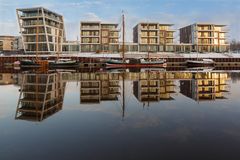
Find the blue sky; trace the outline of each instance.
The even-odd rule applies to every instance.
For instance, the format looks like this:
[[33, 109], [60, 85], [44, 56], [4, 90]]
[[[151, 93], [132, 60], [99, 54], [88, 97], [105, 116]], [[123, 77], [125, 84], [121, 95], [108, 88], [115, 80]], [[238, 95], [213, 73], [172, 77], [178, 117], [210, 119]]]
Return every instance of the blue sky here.
[[[89, 20], [100, 20], [106, 22], [120, 22], [122, 9], [124, 11], [126, 16], [127, 32], [127, 38], [130, 42], [132, 39], [132, 29], [138, 22], [145, 21], [151, 21], [163, 23], [171, 23], [175, 24], [174, 29], [178, 29], [181, 27], [197, 22], [208, 22], [229, 25], [228, 29], [230, 30], [229, 39], [235, 39], [240, 40], [240, 0], [30, 0], [0, 0], [0, 35], [18, 35], [19, 30], [16, 18], [16, 8], [20, 8], [42, 6], [59, 13], [64, 16], [65, 26], [68, 40], [76, 40], [79, 33], [79, 25], [80, 21]], [[178, 40], [178, 32], [174, 35]]]

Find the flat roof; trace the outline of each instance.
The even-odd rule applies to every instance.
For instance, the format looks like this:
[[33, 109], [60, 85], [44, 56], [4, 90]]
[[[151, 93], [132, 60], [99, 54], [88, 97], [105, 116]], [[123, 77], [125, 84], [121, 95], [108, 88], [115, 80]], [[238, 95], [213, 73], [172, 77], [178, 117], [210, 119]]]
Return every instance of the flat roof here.
[[59, 16], [63, 16], [62, 15], [50, 10], [43, 7], [34, 7], [30, 8], [19, 8], [15, 10], [25, 12], [30, 12], [38, 9], [42, 9], [48, 12], [50, 12]]
[[143, 24], [154, 24], [166, 26], [172, 26], [175, 25], [170, 23], [166, 23], [152, 22], [140, 22], [136, 25]]
[[175, 24], [169, 24], [163, 23], [159, 23], [159, 25], [168, 26], [173, 26]]
[[117, 23], [108, 22], [94, 21], [80, 21], [81, 25], [82, 23], [91, 24], [95, 24], [108, 25], [120, 25]]
[[160, 26], [172, 26], [175, 24], [168, 23], [170, 24], [166, 23], [152, 22], [140, 22], [133, 27], [134, 28], [135, 28], [140, 25], [143, 24], [152, 24]]
[[157, 22], [140, 22], [137, 24], [160, 24]]
[[224, 24], [218, 24], [212, 23], [208, 23], [198, 22], [200, 23], [196, 23], [194, 24], [201, 25], [209, 25], [222, 26], [228, 26]]
[[179, 29], [179, 30], [184, 28], [189, 27], [193, 25], [212, 25], [221, 27], [225, 27], [229, 25], [221, 24], [207, 23], [194, 23], [180, 28]]
[[101, 23], [101, 21], [80, 21], [80, 23], [95, 23], [93, 24], [97, 23]]
[[0, 39], [14, 39], [18, 36], [12, 36], [4, 35], [0, 35]]
[[105, 22], [100, 24], [107, 25], [114, 25], [118, 26], [120, 24], [114, 23], [107, 23]]

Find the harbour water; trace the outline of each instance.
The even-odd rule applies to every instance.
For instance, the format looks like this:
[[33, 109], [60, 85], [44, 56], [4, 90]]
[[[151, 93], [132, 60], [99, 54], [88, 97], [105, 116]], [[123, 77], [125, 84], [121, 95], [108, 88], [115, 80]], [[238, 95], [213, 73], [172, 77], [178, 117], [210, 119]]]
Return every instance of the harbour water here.
[[17, 159], [21, 160], [32, 159], [36, 160], [49, 159], [81, 159], [85, 160], [116, 159], [201, 159], [239, 159], [240, 135], [240, 89], [240, 74], [236, 72], [214, 71], [175, 72], [146, 70], [140, 72], [110, 71], [77, 73], [66, 71], [36, 72], [27, 72], [12, 74], [0, 74], [0, 160], [7, 160]]

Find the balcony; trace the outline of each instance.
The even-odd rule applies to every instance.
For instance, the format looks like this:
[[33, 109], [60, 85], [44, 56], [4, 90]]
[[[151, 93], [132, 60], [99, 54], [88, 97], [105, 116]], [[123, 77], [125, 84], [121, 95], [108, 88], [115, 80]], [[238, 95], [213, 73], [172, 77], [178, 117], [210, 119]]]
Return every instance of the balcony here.
[[117, 34], [112, 34], [110, 33], [109, 37], [114, 38], [119, 38], [119, 35]]
[[98, 26], [81, 26], [81, 30], [100, 30], [100, 27]]
[[81, 37], [99, 37], [99, 34], [82, 34]]
[[157, 27], [153, 26], [148, 26], [150, 27], [146, 26], [142, 26], [141, 29], [142, 30], [158, 30], [158, 27], [156, 26]]
[[214, 31], [214, 27], [212, 26], [199, 26], [198, 28], [197, 26], [197, 31]]
[[45, 12], [44, 16], [49, 19], [59, 22], [62, 22], [62, 19], [58, 16], [56, 16], [52, 14], [46, 14]]
[[37, 21], [39, 22], [35, 21], [24, 21], [22, 25], [24, 27], [35, 26], [39, 25], [43, 25], [43, 21], [41, 20]]
[[209, 35], [211, 34], [207, 35], [198, 35], [198, 38], [203, 38], [210, 39], [214, 38], [214, 35]]
[[29, 18], [38, 17], [42, 17], [42, 15], [40, 12], [39, 15], [36, 11], [36, 13], [24, 13], [20, 15], [20, 18]]
[[[25, 28], [23, 32], [22, 30], [22, 34], [27, 34], [25, 35], [30, 34], [36, 35], [35, 34], [37, 33], [37, 29], [35, 28], [27, 28], [26, 30]], [[45, 32], [44, 27], [39, 27], [38, 30], [38, 34], [45, 34]]]

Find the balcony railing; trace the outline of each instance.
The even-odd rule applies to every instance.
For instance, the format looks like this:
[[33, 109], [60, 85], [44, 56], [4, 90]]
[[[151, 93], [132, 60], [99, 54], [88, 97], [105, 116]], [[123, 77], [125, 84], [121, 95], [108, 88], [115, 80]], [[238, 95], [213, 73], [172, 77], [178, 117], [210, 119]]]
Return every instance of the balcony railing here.
[[43, 21], [41, 19], [40, 21], [36, 22], [38, 21], [29, 21], [23, 22], [23, 26], [28, 26], [39, 25], [43, 25]]
[[60, 17], [58, 16], [56, 16], [52, 14], [45, 14], [46, 17], [57, 21], [62, 21]]
[[27, 17], [33, 17], [42, 16], [42, 14], [41, 13], [37, 14], [39, 13], [24, 13], [21, 15], [19, 16], [24, 18]]
[[81, 29], [91, 29], [89, 30], [94, 29], [100, 30], [98, 29], [100, 29], [99, 26], [82, 26]]

